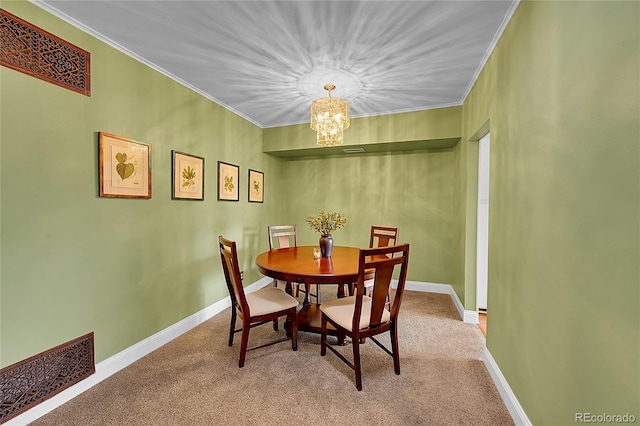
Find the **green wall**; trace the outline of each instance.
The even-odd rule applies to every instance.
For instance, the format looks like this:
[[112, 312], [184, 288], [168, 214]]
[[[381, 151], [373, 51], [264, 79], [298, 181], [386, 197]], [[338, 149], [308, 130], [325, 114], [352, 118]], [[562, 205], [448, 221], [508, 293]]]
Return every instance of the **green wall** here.
[[[408, 279], [414, 281], [453, 284], [455, 267], [454, 242], [456, 185], [455, 176], [455, 145], [459, 141], [461, 132], [462, 106], [432, 110], [354, 119], [349, 129], [345, 131], [345, 145], [335, 148], [317, 147], [314, 133], [307, 124], [263, 129], [263, 150], [271, 155], [284, 158], [279, 164], [280, 170], [278, 186], [282, 198], [279, 215], [285, 222], [298, 223], [299, 243], [315, 244], [318, 238], [304, 221], [308, 214], [316, 214], [320, 209], [339, 210], [350, 218], [349, 224], [333, 235], [337, 245], [368, 246], [370, 225], [399, 226], [400, 241], [412, 243]], [[341, 152], [343, 147], [364, 147], [367, 152], [347, 155]], [[463, 290], [463, 280], [457, 286]]]
[[336, 244], [355, 246], [369, 246], [370, 225], [398, 226], [400, 241], [411, 243], [411, 262], [408, 274], [408, 280], [426, 282], [451, 283], [453, 265], [452, 250], [452, 213], [454, 193], [453, 169], [454, 165], [452, 150], [435, 152], [427, 151], [317, 158], [285, 161], [281, 164], [280, 192], [285, 198], [280, 216], [289, 222], [299, 224], [298, 244], [316, 244], [319, 236], [312, 231], [304, 221], [309, 213], [316, 214], [321, 209], [338, 210], [346, 214], [351, 221], [333, 235]]
[[[349, 207], [358, 212], [359, 224], [337, 232], [335, 236], [354, 244], [369, 222], [402, 219], [401, 234], [412, 239], [411, 280], [451, 283], [467, 310], [475, 310], [476, 226], [478, 139], [491, 130], [491, 174], [489, 256], [489, 317], [487, 346], [533, 424], [572, 424], [578, 412], [640, 415], [640, 317], [637, 310], [640, 299], [640, 251], [639, 52], [639, 3], [633, 2], [522, 2], [462, 107], [462, 140], [450, 150], [368, 157], [294, 160], [283, 166], [281, 188], [298, 188], [307, 195], [302, 206], [295, 201], [287, 205], [293, 219], [322, 206]], [[393, 134], [407, 117], [398, 115], [358, 122], [357, 133], [344, 132], [349, 144], [366, 146], [388, 138], [376, 136], [382, 122], [389, 138], [398, 142], [408, 139]], [[300, 144], [313, 142], [303, 125], [265, 130], [265, 150], [276, 154], [287, 149], [299, 156]], [[388, 182], [405, 173], [418, 183], [390, 210], [371, 208], [371, 186], [380, 188], [378, 196], [384, 203], [389, 193], [379, 178], [400, 167]], [[440, 155], [447, 172], [439, 176], [433, 161]], [[424, 246], [440, 223], [444, 227], [429, 247]], [[403, 164], [405, 154], [410, 158], [424, 175]], [[443, 242], [447, 246], [439, 261], [432, 258]], [[447, 177], [439, 180], [443, 186], [434, 185], [434, 176]], [[420, 215], [431, 207], [436, 216]], [[410, 194], [420, 194], [422, 201], [412, 200]], [[325, 182], [321, 187], [308, 182], [315, 180]]]
[[[159, 73], [56, 18], [26, 1], [1, 3], [6, 10], [86, 50], [91, 53], [92, 95], [87, 97], [4, 67], [0, 67], [1, 95], [1, 250], [2, 256], [0, 322], [1, 335], [0, 366], [5, 366], [94, 330], [97, 363], [227, 296], [216, 243], [219, 234], [238, 240], [248, 284], [262, 277], [251, 261], [261, 251], [267, 249], [266, 228], [275, 210], [277, 160], [261, 153], [261, 129]], [[152, 145], [153, 197], [149, 200], [99, 198], [98, 193], [98, 131], [125, 136]], [[171, 201], [171, 149], [205, 157], [205, 201]], [[216, 169], [218, 160], [240, 165], [240, 202], [221, 202], [216, 199]], [[265, 204], [247, 203], [247, 167], [265, 172], [266, 197]]]
[[[639, 78], [640, 2], [549, 2], [525, 1], [520, 5], [463, 106], [463, 141], [460, 148], [473, 155], [473, 136], [489, 119], [491, 134], [489, 273], [487, 346], [533, 424], [572, 424], [578, 412], [640, 415], [640, 292], [639, 251], [640, 191]], [[467, 309], [475, 303], [474, 280], [466, 281]], [[467, 207], [467, 218], [476, 212], [472, 202]]]
[[[314, 134], [302, 126], [262, 130], [25, 1], [3, 2], [1, 7], [91, 52], [93, 95], [88, 98], [3, 67], [0, 71], [0, 171], [1, 197], [0, 366], [5, 366], [92, 330], [96, 332], [96, 358], [99, 362], [227, 296], [214, 241], [220, 233], [239, 241], [247, 283], [261, 278], [251, 260], [267, 246], [266, 225], [278, 222], [298, 223], [301, 244], [314, 244], [318, 237], [304, 223], [305, 216], [322, 208], [344, 211], [352, 221], [333, 235], [338, 244], [366, 245], [369, 225], [398, 225], [401, 239], [412, 244], [409, 280], [450, 283], [468, 310], [475, 310], [475, 209], [478, 137], [491, 130], [491, 178], [488, 348], [533, 424], [573, 424], [575, 412], [640, 415], [640, 315], [640, 262], [639, 2], [522, 2], [462, 107], [440, 110], [445, 131], [436, 131], [433, 112], [402, 114], [356, 121], [344, 136], [364, 145], [463, 138], [452, 148], [282, 159], [262, 152], [277, 154], [307, 149], [300, 143]], [[150, 201], [98, 198], [97, 131], [123, 135], [152, 145], [153, 197]], [[171, 149], [206, 157], [205, 202], [170, 200]], [[239, 203], [215, 201], [216, 160], [241, 165], [241, 199]], [[246, 202], [246, 168], [265, 171], [265, 204]]]
[[[402, 240], [413, 243], [412, 259], [429, 259], [413, 262], [408, 275], [411, 280], [450, 283], [452, 267], [451, 236], [454, 190], [452, 149], [441, 148], [442, 139], [450, 146], [460, 137], [461, 107], [395, 115], [395, 120], [366, 118], [353, 127], [351, 135], [378, 134], [377, 142], [415, 142], [414, 147], [434, 146], [438, 149], [286, 160], [262, 153], [263, 134], [277, 134], [279, 129], [260, 129], [192, 91], [25, 1], [3, 2], [2, 8], [92, 53], [92, 96], [86, 97], [4, 67], [0, 68], [2, 93], [1, 104], [2, 252], [0, 323], [0, 364], [8, 365], [90, 331], [95, 331], [97, 363], [227, 296], [215, 243], [219, 234], [238, 240], [247, 284], [262, 278], [252, 260], [267, 247], [266, 228], [269, 223], [298, 223], [301, 243], [314, 245], [318, 238], [303, 221], [321, 208], [342, 210], [352, 221], [334, 236], [339, 244], [366, 247], [371, 224], [399, 226]], [[98, 197], [98, 131], [125, 136], [152, 145], [153, 198], [149, 200], [109, 199]], [[171, 200], [171, 149], [205, 157], [205, 202]], [[216, 164], [218, 160], [241, 165], [241, 199], [238, 203], [216, 201]], [[265, 171], [265, 204], [246, 202], [246, 168]]]

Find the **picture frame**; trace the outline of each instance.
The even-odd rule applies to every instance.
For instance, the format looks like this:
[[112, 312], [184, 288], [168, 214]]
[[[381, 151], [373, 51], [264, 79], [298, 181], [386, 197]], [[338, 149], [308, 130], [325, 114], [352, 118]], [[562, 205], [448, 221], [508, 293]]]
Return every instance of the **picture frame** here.
[[218, 161], [218, 200], [223, 201], [239, 201], [239, 166], [221, 161]]
[[248, 171], [248, 202], [264, 203], [264, 173], [256, 170], [250, 169]]
[[99, 196], [115, 198], [135, 198], [150, 199], [152, 195], [151, 149], [149, 144], [144, 143], [125, 137], [99, 131]]
[[178, 151], [172, 149], [172, 199], [177, 200], [189, 200], [204, 201], [204, 189], [205, 175], [204, 158]]

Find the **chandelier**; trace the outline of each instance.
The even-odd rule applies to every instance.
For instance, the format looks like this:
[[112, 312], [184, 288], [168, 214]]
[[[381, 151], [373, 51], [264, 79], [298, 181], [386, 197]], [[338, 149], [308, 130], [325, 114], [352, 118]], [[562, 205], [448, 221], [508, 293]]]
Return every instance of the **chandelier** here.
[[346, 100], [331, 98], [331, 91], [335, 89], [335, 85], [331, 84], [325, 84], [324, 89], [328, 91], [328, 97], [314, 100], [311, 105], [311, 120], [310, 124], [311, 128], [317, 132], [317, 144], [325, 146], [341, 145], [343, 142], [343, 131], [349, 127], [350, 123], [349, 107]]

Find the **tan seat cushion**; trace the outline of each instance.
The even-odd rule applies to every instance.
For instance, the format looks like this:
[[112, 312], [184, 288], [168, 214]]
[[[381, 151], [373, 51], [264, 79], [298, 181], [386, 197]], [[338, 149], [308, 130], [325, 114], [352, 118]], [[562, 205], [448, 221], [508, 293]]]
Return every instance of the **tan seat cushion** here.
[[[339, 325], [347, 330], [352, 331], [352, 327], [356, 296], [352, 296], [348, 297], [340, 298], [323, 303], [320, 307], [321, 311]], [[360, 328], [361, 330], [369, 327], [370, 322], [371, 298], [367, 296], [363, 296], [363, 303], [360, 324]], [[384, 309], [382, 316], [381, 322], [386, 322], [390, 320], [390, 312], [386, 309]]]
[[287, 294], [281, 289], [269, 286], [267, 286], [255, 292], [246, 294], [246, 299], [249, 306], [251, 316], [255, 316], [269, 314], [291, 308], [299, 305], [298, 300]]

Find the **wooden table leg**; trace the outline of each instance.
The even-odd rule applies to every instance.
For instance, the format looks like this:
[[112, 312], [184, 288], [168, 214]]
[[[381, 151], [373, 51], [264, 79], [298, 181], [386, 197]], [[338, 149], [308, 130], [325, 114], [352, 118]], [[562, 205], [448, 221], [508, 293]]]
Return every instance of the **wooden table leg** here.
[[305, 294], [303, 302], [303, 306], [306, 306], [310, 304], [310, 293], [311, 285], [309, 284], [304, 284], [305, 286]]
[[[288, 316], [287, 316], [285, 320], [285, 324], [284, 324], [287, 337], [291, 337], [291, 322]], [[293, 291], [293, 286], [291, 282], [287, 281], [285, 285], [285, 291], [288, 295], [294, 296]]]
[[[337, 297], [342, 298], [347, 296], [348, 289], [346, 286], [350, 284], [337, 284]], [[337, 344], [343, 346], [347, 344], [346, 339], [346, 335], [342, 334], [337, 334]], [[285, 286], [285, 291], [289, 294], [293, 296], [294, 290], [293, 285], [288, 281]], [[291, 325], [288, 317], [285, 321], [285, 328], [287, 336], [290, 337], [291, 335]], [[309, 307], [312, 307], [310, 302], [305, 304], [303, 301], [303, 309], [299, 314], [307, 313]], [[300, 327], [300, 321], [305, 322], [305, 318], [303, 314], [303, 317], [298, 316], [299, 322], [299, 331], [301, 327], [305, 332], [304, 326]], [[319, 326], [315, 325], [316, 328], [312, 327], [312, 332], [318, 332]], [[318, 305], [313, 305], [317, 308]], [[312, 315], [313, 318], [317, 315]]]

